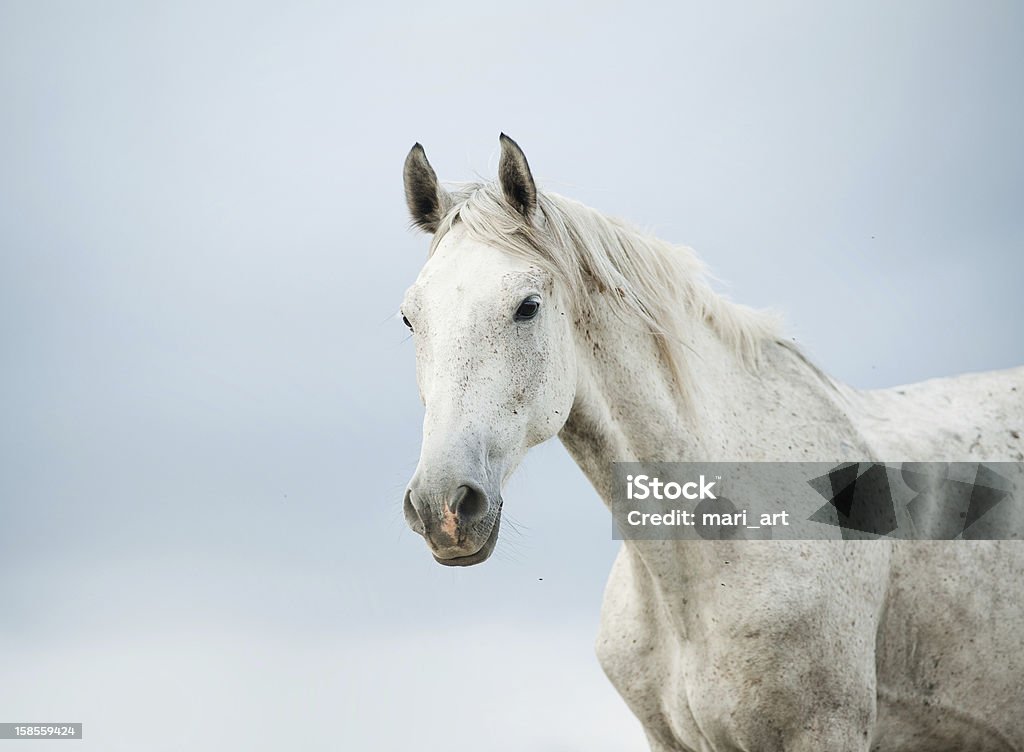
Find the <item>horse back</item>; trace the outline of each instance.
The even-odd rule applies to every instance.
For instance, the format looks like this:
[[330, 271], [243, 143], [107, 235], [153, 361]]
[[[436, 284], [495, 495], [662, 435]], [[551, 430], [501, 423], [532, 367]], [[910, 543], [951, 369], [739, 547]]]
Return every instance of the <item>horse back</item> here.
[[1024, 462], [1024, 367], [935, 379], [903, 386], [856, 393], [855, 402], [860, 414], [860, 424], [881, 461], [957, 461]]

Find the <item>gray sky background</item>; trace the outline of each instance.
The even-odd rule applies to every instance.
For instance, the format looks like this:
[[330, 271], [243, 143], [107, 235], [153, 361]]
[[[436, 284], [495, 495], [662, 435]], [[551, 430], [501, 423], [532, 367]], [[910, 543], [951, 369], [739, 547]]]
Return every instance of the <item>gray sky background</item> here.
[[411, 344], [393, 314], [425, 257], [427, 240], [408, 231], [401, 185], [401, 160], [419, 140], [443, 179], [494, 175], [500, 130], [523, 145], [539, 183], [697, 249], [738, 301], [783, 310], [792, 332], [827, 372], [862, 388], [1024, 363], [1024, 212], [1024, 10], [1018, 2], [887, 2], [734, 4], [460, 3], [443, 4], [55, 2], [0, 1], [0, 584], [0, 721], [83, 721], [89, 750], [535, 750], [550, 752], [642, 750], [642, 734], [591, 656], [602, 589], [614, 552], [607, 513], [559, 444], [536, 449], [506, 495], [506, 509], [522, 530], [506, 532], [492, 561], [466, 572], [439, 568], [401, 519], [400, 497], [418, 454], [420, 420]]

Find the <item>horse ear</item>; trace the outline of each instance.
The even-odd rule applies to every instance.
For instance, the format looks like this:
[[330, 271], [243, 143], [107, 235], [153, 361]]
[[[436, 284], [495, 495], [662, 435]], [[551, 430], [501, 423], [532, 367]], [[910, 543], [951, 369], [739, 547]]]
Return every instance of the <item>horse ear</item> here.
[[499, 167], [499, 178], [506, 201], [525, 217], [529, 217], [536, 207], [537, 197], [536, 187], [526, 157], [516, 142], [503, 133], [500, 134], [501, 152]]
[[440, 221], [449, 205], [448, 193], [440, 186], [435, 173], [428, 161], [422, 146], [416, 142], [407, 156], [404, 165], [404, 187], [406, 200], [413, 224], [426, 232], [431, 233], [436, 231]]

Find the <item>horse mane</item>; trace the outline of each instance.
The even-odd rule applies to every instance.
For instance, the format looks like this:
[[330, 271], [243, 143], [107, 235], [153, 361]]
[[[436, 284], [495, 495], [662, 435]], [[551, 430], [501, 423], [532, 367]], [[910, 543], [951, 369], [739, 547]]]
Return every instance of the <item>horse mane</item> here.
[[536, 213], [530, 222], [508, 204], [497, 183], [473, 183], [460, 186], [448, 196], [448, 207], [433, 238], [430, 254], [454, 224], [461, 223], [472, 237], [535, 263], [563, 284], [576, 317], [586, 317], [601, 292], [600, 300], [622, 319], [653, 335], [684, 396], [690, 397], [693, 383], [685, 356], [697, 322], [705, 322], [747, 369], [757, 370], [765, 342], [781, 342], [777, 316], [729, 301], [710, 286], [708, 271], [690, 248], [673, 244], [642, 232], [620, 219], [608, 217], [581, 203], [550, 192], [538, 192]]

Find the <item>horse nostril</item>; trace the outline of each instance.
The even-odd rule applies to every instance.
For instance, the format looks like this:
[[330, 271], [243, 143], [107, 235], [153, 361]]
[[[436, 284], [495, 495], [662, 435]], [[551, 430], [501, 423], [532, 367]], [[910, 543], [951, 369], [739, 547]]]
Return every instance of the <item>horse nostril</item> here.
[[425, 535], [425, 526], [418, 510], [412, 502], [412, 493], [411, 489], [407, 489], [404, 497], [403, 508], [404, 515], [407, 522], [413, 531], [421, 535]]
[[485, 494], [477, 488], [466, 485], [461, 485], [456, 490], [449, 503], [449, 507], [463, 523], [472, 523], [486, 514], [488, 506]]

